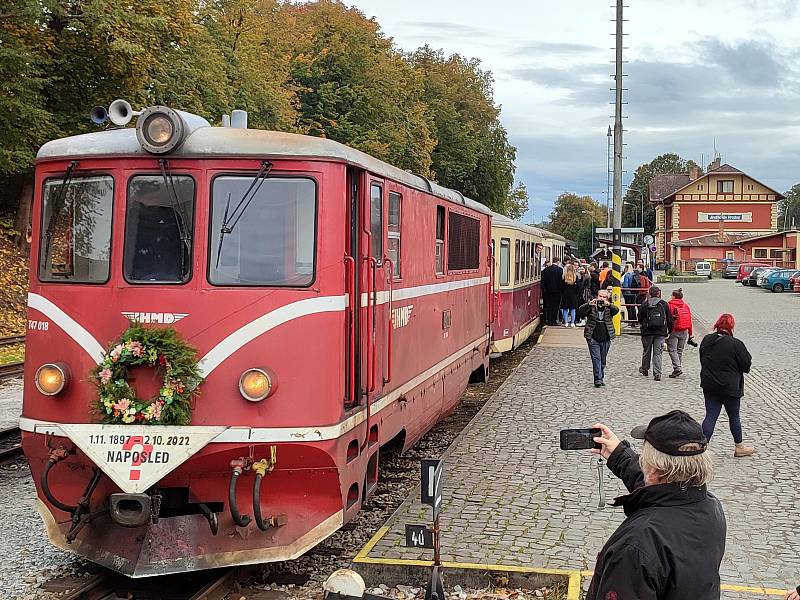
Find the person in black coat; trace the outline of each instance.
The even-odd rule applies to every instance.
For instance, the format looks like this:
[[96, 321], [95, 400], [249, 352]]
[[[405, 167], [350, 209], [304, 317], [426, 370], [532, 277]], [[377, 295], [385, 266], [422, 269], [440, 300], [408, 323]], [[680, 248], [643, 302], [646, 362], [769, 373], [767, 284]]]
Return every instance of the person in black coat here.
[[541, 285], [543, 297], [545, 314], [545, 321], [547, 325], [553, 326], [557, 324], [558, 316], [560, 305], [563, 282], [563, 270], [559, 265], [557, 260], [554, 260], [552, 264], [544, 269], [541, 274]]
[[652, 361], [654, 381], [660, 381], [662, 373], [662, 356], [663, 346], [673, 327], [673, 315], [668, 305], [661, 297], [661, 289], [654, 285], [648, 289], [648, 298], [639, 306], [638, 317], [641, 328], [640, 332], [643, 349], [642, 360], [639, 372], [646, 377]]
[[625, 440], [621, 442], [609, 428], [599, 423], [593, 426], [601, 430], [601, 436], [593, 439], [602, 446], [591, 451], [606, 458], [608, 468], [621, 479], [630, 493], [616, 499], [612, 505], [623, 507], [626, 518], [608, 540], [598, 555], [586, 600], [720, 600], [719, 570], [725, 550], [726, 521], [721, 502], [706, 489], [711, 476], [712, 464], [701, 426], [685, 412], [676, 410], [651, 420], [647, 427], [637, 427], [631, 433], [634, 438], [644, 439], [641, 458]]
[[752, 358], [745, 345], [741, 340], [733, 337], [735, 322], [733, 315], [726, 313], [720, 316], [714, 326], [714, 331], [703, 338], [699, 348], [701, 366], [700, 383], [705, 399], [706, 413], [703, 423], [703, 429], [708, 440], [712, 437], [717, 419], [723, 407], [728, 415], [730, 428], [735, 444], [734, 457], [750, 456], [755, 453], [755, 449], [744, 445], [740, 414], [740, 406], [744, 391], [744, 374], [750, 371]]
[[590, 285], [590, 297], [595, 298], [601, 286], [599, 279], [599, 271], [596, 264], [592, 263], [589, 267]]

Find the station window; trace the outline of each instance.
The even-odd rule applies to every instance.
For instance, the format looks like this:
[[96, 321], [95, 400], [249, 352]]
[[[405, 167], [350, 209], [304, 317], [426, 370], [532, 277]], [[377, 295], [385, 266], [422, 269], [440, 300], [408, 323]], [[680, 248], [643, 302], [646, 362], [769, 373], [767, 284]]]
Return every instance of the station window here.
[[[239, 200], [245, 195], [253, 180], [252, 176], [218, 176], [213, 181], [210, 247], [209, 282], [216, 285], [259, 286], [307, 286], [313, 283], [316, 228], [316, 183], [313, 179], [268, 177], [258, 188], [250, 203], [234, 213]], [[241, 219], [231, 218], [232, 213], [241, 215]]]
[[133, 177], [129, 180], [125, 226], [124, 275], [127, 281], [137, 283], [184, 283], [191, 278], [195, 183], [191, 177], [183, 175], [167, 177], [160, 175], [142, 175]]
[[392, 262], [393, 268], [393, 276], [399, 279], [401, 271], [400, 267], [401, 259], [401, 209], [402, 199], [400, 194], [395, 192], [389, 192], [389, 199], [388, 228], [388, 255]]
[[733, 193], [734, 189], [734, 184], [733, 180], [719, 180], [717, 183], [717, 193]]
[[451, 211], [448, 220], [448, 271], [478, 269], [480, 258], [480, 220]]
[[370, 222], [371, 244], [371, 255], [380, 263], [383, 258], [383, 217], [382, 186], [376, 183], [372, 183], [371, 187], [370, 204]]
[[782, 258], [784, 250], [782, 249], [770, 249], [770, 258], [774, 259], [778, 259]]
[[65, 183], [62, 178], [47, 179], [44, 183], [42, 198], [42, 217], [39, 272], [39, 280], [52, 282], [103, 283], [109, 280], [110, 270], [111, 230], [114, 182], [111, 176], [73, 178]]
[[753, 252], [753, 258], [767, 258], [767, 249], [765, 248], [754, 248], [752, 252]]
[[500, 274], [499, 281], [501, 286], [507, 286], [510, 282], [510, 240], [502, 237], [500, 247]]
[[445, 207], [436, 205], [436, 227], [435, 250], [435, 268], [437, 274], [444, 274], [444, 254], [445, 232]]

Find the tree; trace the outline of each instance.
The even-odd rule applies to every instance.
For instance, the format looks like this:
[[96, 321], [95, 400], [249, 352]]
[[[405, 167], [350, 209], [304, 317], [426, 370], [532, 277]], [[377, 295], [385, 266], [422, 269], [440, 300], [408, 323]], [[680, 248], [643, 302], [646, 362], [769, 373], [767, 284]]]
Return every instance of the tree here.
[[794, 184], [792, 188], [784, 193], [785, 199], [778, 202], [778, 229], [793, 229], [800, 228], [800, 184]]
[[514, 220], [519, 220], [524, 216], [528, 209], [529, 202], [529, 198], [525, 184], [520, 181], [509, 193], [500, 213]]
[[702, 174], [702, 170], [693, 160], [686, 160], [673, 153], [667, 153], [657, 157], [650, 162], [640, 165], [637, 169], [624, 197], [624, 201], [630, 204], [623, 204], [623, 226], [635, 227], [636, 217], [642, 203], [644, 204], [644, 218], [639, 220], [643, 225], [646, 232], [653, 232], [655, 228], [655, 210], [649, 201], [649, 185], [653, 176], [659, 174], [666, 174], [687, 173], [690, 167], [697, 168]]
[[[591, 251], [591, 242], [592, 216], [594, 216], [594, 226], [605, 222], [605, 208], [590, 196], [581, 196], [568, 192], [563, 192], [558, 198], [550, 215], [550, 222], [547, 228], [551, 231], [559, 234], [578, 243], [581, 255], [588, 256]], [[586, 231], [588, 227], [588, 235]]]

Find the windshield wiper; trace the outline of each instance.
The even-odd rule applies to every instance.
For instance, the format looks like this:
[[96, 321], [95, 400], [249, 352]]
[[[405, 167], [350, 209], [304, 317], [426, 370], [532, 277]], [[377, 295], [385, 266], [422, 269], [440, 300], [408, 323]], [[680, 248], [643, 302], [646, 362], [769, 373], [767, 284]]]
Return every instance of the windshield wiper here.
[[53, 202], [47, 228], [45, 234], [46, 243], [44, 252], [40, 258], [44, 261], [43, 266], [47, 264], [52, 238], [54, 234], [55, 226], [57, 217], [63, 207], [63, 204], [66, 198], [67, 189], [72, 179], [74, 171], [78, 164], [77, 160], [71, 161], [58, 190], [58, 194]]
[[215, 268], [219, 267], [224, 238], [228, 234], [232, 233], [234, 229], [265, 181], [273, 166], [271, 162], [263, 160], [260, 169], [239, 201], [233, 211], [229, 213], [231, 197], [229, 192], [221, 227]]
[[181, 250], [181, 276], [183, 276], [185, 265], [186, 256], [191, 254], [191, 236], [188, 231], [186, 225], [186, 218], [184, 214], [175, 189], [174, 180], [170, 171], [167, 159], [162, 159], [159, 159], [160, 170], [164, 183], [178, 230], [181, 242], [181, 246], [185, 246], [187, 251], [185, 254], [182, 247]]

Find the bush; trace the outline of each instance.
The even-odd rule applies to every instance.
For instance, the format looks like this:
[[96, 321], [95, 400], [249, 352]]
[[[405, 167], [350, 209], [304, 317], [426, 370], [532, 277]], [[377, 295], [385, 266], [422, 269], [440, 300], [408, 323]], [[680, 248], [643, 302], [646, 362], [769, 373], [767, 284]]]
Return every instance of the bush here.
[[680, 271], [674, 267], [670, 267], [670, 268], [666, 270], [665, 274], [668, 276], [676, 276], [680, 274]]

